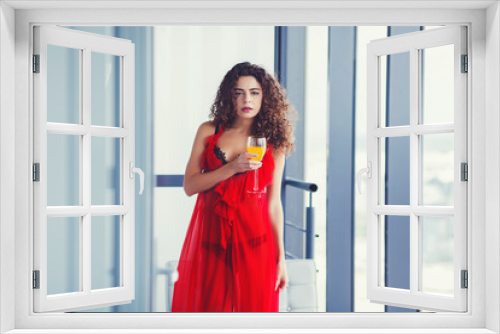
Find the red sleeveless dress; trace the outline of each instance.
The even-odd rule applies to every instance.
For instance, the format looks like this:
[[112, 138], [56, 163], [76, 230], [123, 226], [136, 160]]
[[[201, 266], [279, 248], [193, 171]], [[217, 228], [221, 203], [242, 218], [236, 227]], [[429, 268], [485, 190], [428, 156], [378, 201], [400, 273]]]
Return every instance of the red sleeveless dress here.
[[[274, 237], [268, 213], [267, 198], [266, 193], [259, 195], [245, 193], [251, 187], [254, 171], [233, 175], [213, 188], [198, 194], [197, 199], [180, 256], [178, 268], [178, 278], [174, 285], [172, 312], [279, 312], [279, 291], [275, 290], [277, 264]], [[225, 163], [225, 158], [216, 144], [224, 130], [222, 126], [219, 132], [207, 138], [205, 150], [202, 157], [202, 170], [209, 171], [220, 167]], [[272, 156], [272, 146], [268, 145], [259, 174], [259, 185], [262, 190], [272, 183], [274, 164]]]

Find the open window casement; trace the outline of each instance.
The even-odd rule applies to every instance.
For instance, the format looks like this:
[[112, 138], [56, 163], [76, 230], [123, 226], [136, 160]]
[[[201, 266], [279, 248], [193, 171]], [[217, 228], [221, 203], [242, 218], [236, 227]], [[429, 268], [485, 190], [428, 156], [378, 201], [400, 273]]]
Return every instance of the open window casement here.
[[[141, 174], [141, 189], [143, 185], [143, 174], [134, 164], [134, 44], [127, 40], [51, 26], [34, 26], [33, 80], [34, 86], [34, 253], [33, 286], [35, 312], [68, 311], [130, 303], [134, 298], [134, 185], [134, 172]], [[105, 259], [103, 247], [113, 247], [113, 259]]]
[[[371, 302], [413, 309], [462, 312], [466, 311], [467, 284], [466, 236], [467, 206], [467, 141], [466, 137], [467, 83], [467, 66], [466, 27], [453, 26], [409, 33], [371, 41], [367, 49], [368, 74], [367, 117], [368, 178], [367, 187], [368, 278], [367, 295]], [[409, 272], [404, 286], [392, 283], [386, 280], [390, 269], [395, 273], [402, 268], [387, 267], [387, 239], [393, 231], [401, 228], [406, 232], [398, 234], [401, 251], [409, 254]], [[445, 273], [443, 262], [429, 260], [447, 254], [448, 274], [439, 275], [439, 268]], [[405, 80], [409, 93], [397, 83]], [[391, 62], [399, 62], [398, 73]], [[404, 117], [392, 117], [391, 115], [405, 113]]]

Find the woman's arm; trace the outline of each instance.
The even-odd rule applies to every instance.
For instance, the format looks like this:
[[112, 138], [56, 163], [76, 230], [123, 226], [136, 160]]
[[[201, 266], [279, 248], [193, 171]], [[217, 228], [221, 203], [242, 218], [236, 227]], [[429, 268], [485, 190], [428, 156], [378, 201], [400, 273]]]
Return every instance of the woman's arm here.
[[200, 125], [196, 135], [189, 160], [186, 169], [184, 177], [184, 187], [185, 193], [189, 196], [212, 188], [222, 181], [227, 179], [237, 173], [252, 169], [259, 168], [262, 163], [246, 159], [251, 156], [249, 153], [242, 154], [236, 159], [230, 163], [224, 165], [219, 168], [209, 172], [202, 173], [201, 165], [202, 161], [202, 156], [205, 149], [205, 141], [208, 136], [213, 135], [215, 131], [215, 127], [210, 120]]
[[273, 231], [275, 243], [276, 251], [277, 275], [275, 290], [279, 287], [281, 291], [282, 291], [288, 282], [288, 278], [285, 265], [285, 254], [283, 238], [284, 222], [283, 208], [281, 201], [281, 188], [282, 178], [285, 162], [285, 156], [284, 152], [279, 152], [273, 151], [273, 156], [275, 163], [275, 168], [273, 174], [273, 182], [267, 189], [269, 215]]

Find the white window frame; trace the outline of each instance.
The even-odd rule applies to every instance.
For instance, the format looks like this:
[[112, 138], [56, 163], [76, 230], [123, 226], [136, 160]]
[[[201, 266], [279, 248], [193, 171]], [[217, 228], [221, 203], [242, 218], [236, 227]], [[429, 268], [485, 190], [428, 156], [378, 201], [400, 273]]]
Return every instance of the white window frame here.
[[[317, 329], [331, 329], [350, 328], [350, 333], [415, 333], [416, 327], [420, 333], [451, 333], [455, 332], [480, 333], [494, 333], [500, 331], [499, 253], [500, 183], [498, 168], [500, 161], [500, 101], [497, 96], [500, 89], [500, 12], [497, 1], [436, 1], [428, 2], [400, 1], [396, 2], [370, 1], [370, 8], [363, 2], [265, 1], [225, 3], [232, 8], [216, 9], [222, 6], [217, 1], [189, 2], [134, 2], [134, 9], [103, 10], [102, 6], [130, 6], [130, 2], [80, 1], [73, 5], [68, 2], [56, 2], [43, 1], [29, 2], [5, 1], [0, 4], [0, 40], [2, 52], [0, 59], [1, 129], [0, 133], [1, 157], [0, 175], [2, 183], [0, 202], [1, 215], [0, 284], [1, 294], [0, 315], [1, 331], [16, 329], [15, 333], [36, 333], [47, 329], [64, 328], [61, 332], [68, 333], [77, 328], [94, 329], [85, 332], [99, 333], [112, 329], [126, 329], [130, 332], [144, 333], [146, 328], [170, 328], [172, 333], [174, 328], [265, 328], [279, 332], [290, 332], [282, 328], [301, 328], [299, 332]], [[105, 19], [105, 25], [253, 25], [415, 25], [466, 24], [469, 29], [469, 44], [468, 109], [469, 157], [468, 222], [468, 266], [469, 272], [468, 313], [378, 314], [360, 313], [294, 314], [84, 314], [34, 314], [31, 284], [32, 256], [32, 185], [30, 180], [33, 131], [31, 65], [32, 25], [38, 24], [81, 25], [102, 25]], [[7, 181], [14, 171], [15, 166], [15, 182]], [[71, 9], [72, 6], [86, 7], [88, 9]], [[8, 130], [8, 126], [15, 127], [15, 133]], [[63, 10], [53, 6], [70, 6]], [[147, 10], [147, 6], [164, 7]], [[129, 329], [143, 327], [135, 332]], [[15, 106], [15, 118], [11, 111]], [[8, 208], [14, 204], [15, 211]]]
[[[461, 270], [467, 270], [467, 257], [466, 242], [467, 222], [466, 218], [467, 200], [466, 195], [468, 182], [461, 181], [460, 163], [467, 163], [467, 133], [466, 129], [467, 101], [467, 74], [461, 72], [461, 56], [467, 54], [466, 30], [465, 26], [448, 26], [378, 39], [370, 42], [367, 47], [367, 91], [367, 155], [371, 176], [367, 181], [367, 246], [368, 250], [367, 298], [372, 302], [388, 305], [430, 310], [463, 312], [467, 310], [467, 290], [461, 287]], [[454, 116], [452, 123], [436, 124], [422, 124], [421, 88], [422, 84], [421, 51], [446, 45], [453, 47]], [[424, 292], [422, 288], [421, 244], [422, 240], [421, 227], [423, 216], [441, 216], [453, 218], [453, 296]], [[452, 133], [453, 139], [454, 206], [429, 206], [421, 204], [422, 185], [421, 181], [422, 169], [422, 135]], [[400, 215], [409, 217], [409, 289], [402, 289], [385, 287], [381, 281], [382, 257], [381, 230], [383, 215]], [[409, 54], [409, 124], [405, 125], [386, 127], [382, 122], [381, 114], [385, 112], [380, 99], [382, 81], [380, 77], [385, 74], [380, 69], [383, 56], [405, 53]], [[381, 167], [385, 162], [381, 160], [381, 142], [390, 137], [409, 138], [409, 205], [386, 205], [382, 196], [381, 188], [385, 185], [381, 178]]]
[[[129, 40], [78, 31], [66, 28], [43, 25], [34, 27], [34, 53], [39, 55], [39, 73], [33, 74], [34, 90], [34, 162], [41, 164], [39, 181], [33, 184], [34, 200], [34, 270], [39, 270], [40, 280], [38, 289], [34, 289], [34, 312], [69, 311], [129, 303], [135, 298], [135, 248], [135, 180], [129, 176], [135, 160], [135, 45]], [[47, 121], [47, 71], [47, 45], [53, 45], [78, 50], [80, 62], [80, 87], [79, 124], [52, 123]], [[75, 292], [48, 295], [47, 217], [79, 217], [79, 291]], [[53, 134], [78, 135], [80, 151], [80, 173], [79, 206], [47, 206], [47, 190], [49, 186], [47, 176], [47, 137], [48, 133]], [[119, 80], [120, 98], [119, 127], [99, 126], [92, 125], [91, 116], [91, 60], [93, 51], [119, 57], [120, 65]], [[91, 277], [92, 259], [91, 240], [92, 216], [120, 216], [119, 232], [120, 258], [119, 287], [92, 290]], [[119, 139], [120, 205], [92, 205], [91, 194], [92, 181], [91, 164], [92, 138], [105, 137]]]

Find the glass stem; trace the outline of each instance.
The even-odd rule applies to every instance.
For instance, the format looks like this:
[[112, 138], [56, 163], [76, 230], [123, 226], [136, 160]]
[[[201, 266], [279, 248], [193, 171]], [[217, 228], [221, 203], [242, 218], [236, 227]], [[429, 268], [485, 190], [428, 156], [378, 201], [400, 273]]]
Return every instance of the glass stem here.
[[258, 169], [255, 169], [254, 178], [254, 191], [258, 191], [259, 187], [258, 186]]

